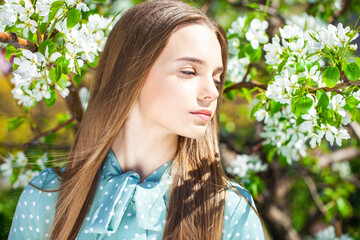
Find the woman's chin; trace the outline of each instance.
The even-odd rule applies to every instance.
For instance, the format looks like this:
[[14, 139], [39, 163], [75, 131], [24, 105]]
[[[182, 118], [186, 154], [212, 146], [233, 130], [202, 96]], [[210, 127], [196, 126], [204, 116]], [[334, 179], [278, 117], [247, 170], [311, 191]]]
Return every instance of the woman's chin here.
[[187, 138], [195, 139], [199, 139], [205, 136], [206, 129], [205, 127], [202, 129], [197, 129], [192, 131], [186, 132], [188, 133], [178, 134], [180, 135]]

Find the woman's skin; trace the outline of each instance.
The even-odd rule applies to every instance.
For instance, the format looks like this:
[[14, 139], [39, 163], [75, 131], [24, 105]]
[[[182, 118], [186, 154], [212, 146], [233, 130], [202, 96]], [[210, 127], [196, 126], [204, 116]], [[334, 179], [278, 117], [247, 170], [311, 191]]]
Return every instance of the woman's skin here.
[[[118, 160], [123, 172], [132, 171], [139, 174], [141, 182], [147, 178], [152, 172], [167, 162], [174, 158], [179, 135], [191, 138], [198, 138], [203, 136], [210, 118], [214, 115], [219, 94], [215, 83], [220, 81], [220, 76], [222, 72], [222, 63], [221, 48], [215, 33], [207, 25], [193, 24], [187, 24], [178, 28], [170, 38], [166, 46], [152, 67], [139, 96], [130, 111], [125, 123], [119, 131], [112, 145], [113, 150]], [[205, 109], [212, 112], [210, 117], [191, 113]]]

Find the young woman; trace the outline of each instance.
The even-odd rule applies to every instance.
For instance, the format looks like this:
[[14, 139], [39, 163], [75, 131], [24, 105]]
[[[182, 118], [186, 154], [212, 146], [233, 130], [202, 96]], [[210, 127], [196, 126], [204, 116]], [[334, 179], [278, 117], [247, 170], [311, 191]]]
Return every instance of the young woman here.
[[98, 66], [88, 106], [65, 168], [61, 170], [47, 169], [34, 178], [22, 193], [14, 217], [9, 239], [87, 239], [167, 239], [208, 240], [231, 239], [264, 239], [261, 223], [249, 192], [237, 184], [227, 179], [220, 162], [218, 143], [218, 124], [219, 102], [222, 96], [222, 85], [225, 78], [227, 55], [227, 40], [223, 29], [200, 11], [179, 1], [157, 0], [139, 4], [127, 11], [115, 26], [109, 36]]

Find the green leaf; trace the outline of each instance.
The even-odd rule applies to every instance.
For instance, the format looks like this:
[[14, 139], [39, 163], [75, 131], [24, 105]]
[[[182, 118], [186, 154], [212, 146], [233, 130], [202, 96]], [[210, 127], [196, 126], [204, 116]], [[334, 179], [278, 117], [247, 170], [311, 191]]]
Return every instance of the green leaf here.
[[76, 57], [74, 58], [74, 62], [76, 69], [76, 71], [78, 75], [81, 75], [81, 69], [79, 65]]
[[360, 68], [358, 64], [354, 62], [352, 62], [346, 65], [344, 70], [345, 74], [348, 78], [351, 81], [355, 81], [359, 79], [360, 77]]
[[51, 4], [51, 9], [58, 8], [62, 7], [64, 3], [63, 2], [62, 0], [58, 0], [60, 1], [56, 1]]
[[296, 65], [296, 71], [299, 72], [304, 72], [305, 70], [305, 65], [304, 61], [300, 60], [302, 61], [297, 62]]
[[45, 52], [47, 47], [48, 47], [49, 55], [50, 57], [52, 53], [50, 50], [54, 48], [54, 44], [52, 40], [48, 39], [47, 40], [42, 42], [39, 47], [39, 52], [43, 54], [45, 57]]
[[104, 3], [108, 0], [94, 0], [95, 2]]
[[247, 7], [255, 9], [260, 9], [259, 5], [256, 3], [250, 3], [246, 5], [248, 6]]
[[296, 126], [298, 126], [302, 123], [306, 121], [306, 120], [301, 117], [297, 117], [299, 118], [296, 118]]
[[17, 181], [20, 174], [20, 173], [19, 169], [16, 169], [16, 170], [12, 172], [12, 174], [9, 178], [10, 185], [11, 183], [12, 185], [15, 184], [16, 180]]
[[251, 104], [252, 102], [252, 98], [251, 91], [247, 88], [240, 88], [239, 90], [240, 96], [241, 96], [245, 97], [247, 101]]
[[306, 113], [307, 113], [313, 104], [313, 100], [312, 99], [305, 96], [302, 96], [297, 103], [297, 104], [300, 109], [301, 113], [305, 114]]
[[360, 58], [358, 57], [356, 57], [354, 58], [358, 65], [360, 65]]
[[266, 153], [266, 157], [269, 163], [272, 163], [274, 159], [274, 157], [276, 153], [276, 147], [275, 149], [272, 145], [268, 144], [266, 145], [264, 145], [263, 149], [262, 147], [262, 151]]
[[313, 100], [312, 99], [305, 96], [300, 96], [302, 97], [294, 98], [292, 100], [292, 109], [293, 113], [297, 116], [299, 116], [302, 114], [306, 114], [310, 108], [311, 108], [313, 104]]
[[245, 49], [245, 53], [247, 57], [249, 57], [251, 63], [252, 63], [259, 60], [260, 59], [262, 55], [262, 51], [260, 47], [256, 48], [258, 49], [253, 49], [253, 48], [249, 43]]
[[356, 108], [354, 109], [355, 111], [357, 106], [360, 102], [360, 101], [355, 98], [355, 97], [351, 95], [351, 96], [345, 99], [346, 100], [346, 104], [349, 105], [350, 108]]
[[282, 104], [273, 100], [271, 102], [271, 116], [274, 116], [274, 114], [281, 110], [284, 105], [285, 107], [285, 104]]
[[254, 115], [263, 105], [261, 102], [257, 104], [252, 108], [250, 115], [251, 120], [254, 120], [255, 119], [255, 115]]
[[67, 74], [71, 71], [70, 70], [68, 67], [69, 63], [69, 60], [66, 59], [62, 56], [60, 57], [56, 60], [56, 64], [62, 67], [61, 68], [62, 73]]
[[327, 108], [329, 104], [329, 99], [325, 91], [321, 90], [319, 90], [318, 92], [317, 90], [316, 96], [318, 100], [318, 105], [320, 109], [320, 110], [327, 109]]
[[70, 28], [71, 28], [78, 24], [81, 18], [81, 14], [80, 10], [76, 9], [77, 8], [72, 8], [69, 12], [67, 18], [67, 27]]
[[51, 96], [50, 97], [49, 99], [44, 98], [45, 103], [48, 108], [54, 105], [56, 101], [57, 97], [56, 93], [52, 90], [54, 89], [49, 88], [48, 91], [49, 91]]
[[224, 94], [225, 98], [232, 101], [233, 100], [234, 100], [236, 93], [236, 91], [235, 90], [232, 90], [228, 91], [228, 92]]
[[67, 75], [63, 74], [61, 74], [61, 76], [57, 82], [56, 82], [58, 86], [62, 89], [64, 89], [66, 86], [68, 79]]
[[336, 199], [336, 203], [337, 207], [338, 208], [341, 215], [345, 217], [350, 215], [351, 213], [351, 207], [349, 203], [344, 198], [340, 197], [341, 198]]
[[7, 119], [8, 121], [7, 127], [8, 131], [12, 131], [16, 129], [22, 125], [27, 119], [27, 117], [23, 116], [19, 116], [21, 117], [9, 118]]
[[49, 78], [54, 82], [56, 82], [60, 79], [61, 75], [61, 71], [60, 74], [58, 70], [57, 72], [57, 68], [51, 68], [49, 71]]
[[338, 82], [340, 78], [340, 74], [339, 70], [335, 67], [331, 66], [328, 66], [324, 71], [322, 75], [324, 81], [327, 87], [331, 88], [335, 86]]
[[14, 53], [18, 52], [18, 51], [14, 46], [10, 45], [9, 45], [6, 47], [5, 53], [5, 57], [9, 62], [11, 57]]
[[88, 65], [93, 68], [96, 68], [97, 64], [98, 66], [99, 59], [98, 55], [97, 55], [94, 60], [93, 62], [88, 62]]
[[277, 70], [280, 74], [281, 73], [284, 67], [288, 60], [288, 57], [284, 58], [284, 59], [279, 65]]
[[238, 38], [239, 36], [239, 34], [237, 33], [231, 33], [233, 34], [229, 34], [227, 35], [227, 39]]
[[39, 26], [39, 28], [40, 34], [44, 34], [46, 32], [47, 26], [48, 25], [45, 21], [45, 23], [41, 23]]

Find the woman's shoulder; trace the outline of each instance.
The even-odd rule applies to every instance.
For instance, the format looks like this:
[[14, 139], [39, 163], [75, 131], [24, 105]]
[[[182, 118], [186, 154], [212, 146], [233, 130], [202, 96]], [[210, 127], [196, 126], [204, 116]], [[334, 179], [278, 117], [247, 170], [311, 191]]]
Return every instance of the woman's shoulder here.
[[[54, 169], [50, 168], [49, 168], [42, 170], [42, 171], [34, 176], [30, 181], [31, 184], [38, 188], [44, 189], [47, 190], [52, 190], [60, 185], [60, 181]], [[29, 183], [26, 188], [32, 187]]]
[[18, 201], [12, 223], [8, 239], [48, 239], [50, 226], [54, 215], [56, 204], [57, 192], [43, 191], [41, 190], [55, 190], [60, 186], [60, 182], [55, 171], [49, 168], [42, 171], [32, 178], [29, 183], [24, 189]]
[[229, 188], [227, 189], [225, 205], [224, 214], [224, 239], [254, 239], [260, 240], [264, 239], [263, 231], [260, 218], [256, 208], [255, 203], [252, 196], [248, 190], [239, 184], [233, 181], [229, 180], [228, 183]]
[[228, 180], [228, 187], [226, 197], [227, 206], [236, 205], [240, 203], [242, 201], [244, 201], [252, 205], [255, 207], [254, 201], [252, 196], [250, 192], [244, 187], [242, 186], [238, 183], [231, 180]]

